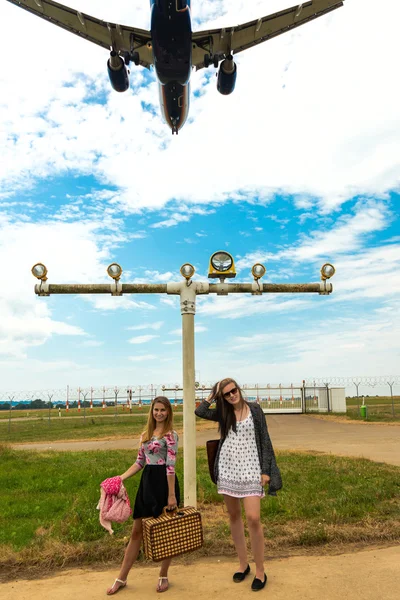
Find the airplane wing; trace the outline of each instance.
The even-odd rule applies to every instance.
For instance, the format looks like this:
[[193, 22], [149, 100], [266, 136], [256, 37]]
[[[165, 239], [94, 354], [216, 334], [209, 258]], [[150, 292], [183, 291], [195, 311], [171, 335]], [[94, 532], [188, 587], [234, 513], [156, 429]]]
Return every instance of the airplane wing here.
[[149, 31], [112, 23], [106, 22], [58, 3], [51, 0], [6, 0], [19, 7], [22, 8], [43, 19], [100, 46], [108, 50], [112, 49], [125, 58], [135, 52], [139, 52], [139, 64], [149, 69], [153, 62], [151, 36]]
[[196, 70], [203, 68], [205, 53], [220, 60], [230, 53], [237, 53], [252, 47], [326, 14], [342, 6], [345, 0], [312, 0], [281, 11], [235, 27], [196, 32], [192, 33], [192, 63]]

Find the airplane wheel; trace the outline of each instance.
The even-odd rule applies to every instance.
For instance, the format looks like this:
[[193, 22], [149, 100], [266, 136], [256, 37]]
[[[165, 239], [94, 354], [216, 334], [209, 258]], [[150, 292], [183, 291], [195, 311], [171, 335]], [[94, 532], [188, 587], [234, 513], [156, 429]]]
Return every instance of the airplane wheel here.
[[131, 55], [131, 59], [133, 63], [137, 66], [140, 64], [140, 60], [139, 53], [135, 51]]
[[205, 68], [208, 68], [210, 65], [212, 61], [211, 62], [211, 58], [209, 54], [205, 54], [204, 57], [204, 64]]
[[219, 65], [219, 61], [217, 56], [214, 56], [213, 60], [213, 64], [216, 69], [217, 69]]

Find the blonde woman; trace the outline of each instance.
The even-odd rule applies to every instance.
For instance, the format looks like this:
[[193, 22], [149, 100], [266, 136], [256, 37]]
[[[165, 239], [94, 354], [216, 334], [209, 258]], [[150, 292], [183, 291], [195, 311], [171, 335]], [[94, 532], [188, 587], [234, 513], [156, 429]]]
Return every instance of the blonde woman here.
[[[233, 576], [233, 581], [237, 583], [242, 582], [250, 572], [240, 503], [242, 499], [250, 536], [251, 545], [256, 568], [255, 576], [251, 585], [252, 591], [259, 591], [266, 586], [267, 576], [264, 570], [264, 538], [260, 515], [260, 499], [265, 496], [264, 486], [269, 485], [268, 493], [273, 496], [282, 486], [281, 476], [277, 466], [263, 411], [257, 403], [249, 403], [244, 400], [240, 387], [234, 379], [226, 378], [215, 384], [208, 398], [201, 403], [195, 412], [199, 417], [218, 422], [221, 436], [215, 460], [214, 471], [218, 492], [223, 495], [226, 507], [229, 515], [231, 532], [239, 560], [239, 567]], [[216, 408], [209, 408], [215, 400]]]
[[[175, 472], [175, 466], [178, 443], [178, 436], [173, 427], [173, 414], [171, 405], [167, 397], [159, 396], [153, 400], [150, 408], [146, 430], [142, 434], [136, 462], [121, 476], [122, 481], [134, 475], [143, 469], [141, 480], [135, 501], [133, 513], [134, 523], [129, 543], [126, 549], [120, 572], [113, 584], [107, 591], [107, 595], [112, 595], [126, 586], [128, 574], [139, 553], [142, 540], [142, 519], [146, 517], [158, 517], [166, 506], [171, 510], [175, 509], [180, 503], [180, 494], [179, 485]], [[162, 560], [157, 589], [158, 593], [168, 590], [168, 570], [172, 559]]]

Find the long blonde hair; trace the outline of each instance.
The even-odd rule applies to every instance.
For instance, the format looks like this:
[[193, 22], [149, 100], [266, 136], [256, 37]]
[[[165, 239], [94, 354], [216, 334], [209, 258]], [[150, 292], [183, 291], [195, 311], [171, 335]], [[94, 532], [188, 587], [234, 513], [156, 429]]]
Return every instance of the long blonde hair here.
[[156, 427], [156, 421], [153, 415], [153, 408], [156, 403], [161, 403], [167, 410], [167, 418], [163, 424], [163, 428], [162, 437], [169, 432], [173, 430], [173, 413], [171, 404], [168, 398], [163, 396], [159, 396], [154, 398], [151, 404], [150, 409], [148, 414], [148, 418], [146, 428], [143, 432], [141, 437], [142, 443], [149, 441], [153, 437], [154, 431]]

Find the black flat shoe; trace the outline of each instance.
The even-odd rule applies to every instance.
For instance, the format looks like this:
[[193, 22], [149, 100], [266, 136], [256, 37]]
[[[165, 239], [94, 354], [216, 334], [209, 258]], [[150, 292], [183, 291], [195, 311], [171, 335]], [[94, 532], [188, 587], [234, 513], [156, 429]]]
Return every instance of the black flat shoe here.
[[252, 583], [251, 588], [254, 591], [258, 591], [262, 590], [265, 586], [267, 582], [267, 576], [268, 575], [264, 574], [264, 581], [262, 581], [259, 579], [255, 577]]
[[235, 572], [233, 576], [233, 581], [237, 583], [242, 582], [245, 578], [250, 572], [250, 566], [248, 565], [244, 572]]

